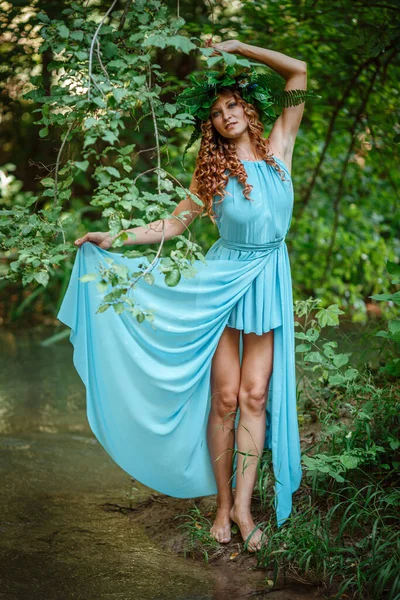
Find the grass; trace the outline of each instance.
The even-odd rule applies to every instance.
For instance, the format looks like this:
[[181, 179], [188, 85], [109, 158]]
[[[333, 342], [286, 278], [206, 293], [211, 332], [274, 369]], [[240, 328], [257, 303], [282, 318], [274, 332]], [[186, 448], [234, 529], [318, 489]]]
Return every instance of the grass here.
[[192, 553], [200, 552], [203, 556], [206, 562], [220, 555], [224, 550], [220, 543], [211, 535], [210, 530], [212, 523], [199, 509], [195, 504], [186, 515], [179, 515], [176, 519], [185, 519], [184, 523], [178, 526], [184, 531], [188, 544], [187, 550]]
[[[400, 522], [398, 517], [400, 502], [400, 380], [385, 367], [370, 369], [366, 363], [360, 371], [349, 363], [348, 353], [342, 353], [319, 333], [327, 325], [337, 326], [336, 306], [319, 310], [314, 320], [309, 311], [316, 309], [315, 302], [307, 301], [296, 305], [297, 314], [304, 319], [299, 334], [301, 355], [297, 361], [302, 385], [298, 392], [299, 413], [317, 420], [319, 433], [315, 440], [303, 452], [304, 475], [301, 487], [293, 497], [294, 505], [292, 514], [282, 527], [277, 529], [273, 505], [274, 483], [270, 451], [265, 451], [258, 467], [254, 502], [265, 538], [263, 546], [257, 554], [258, 566], [273, 574], [273, 586], [286, 579], [321, 586], [329, 599], [380, 600], [400, 600]], [[209, 533], [210, 523], [197, 508], [187, 518], [184, 526], [192, 547], [216, 550], [216, 543]]]

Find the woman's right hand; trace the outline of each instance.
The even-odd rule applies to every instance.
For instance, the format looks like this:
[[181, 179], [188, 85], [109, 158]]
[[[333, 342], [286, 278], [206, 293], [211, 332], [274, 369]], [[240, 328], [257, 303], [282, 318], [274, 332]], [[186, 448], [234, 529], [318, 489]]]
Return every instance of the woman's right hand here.
[[74, 241], [75, 246], [80, 247], [84, 243], [88, 241], [93, 243], [97, 245], [101, 248], [106, 250], [111, 247], [113, 240], [108, 233], [98, 232], [91, 232], [86, 234], [81, 238]]

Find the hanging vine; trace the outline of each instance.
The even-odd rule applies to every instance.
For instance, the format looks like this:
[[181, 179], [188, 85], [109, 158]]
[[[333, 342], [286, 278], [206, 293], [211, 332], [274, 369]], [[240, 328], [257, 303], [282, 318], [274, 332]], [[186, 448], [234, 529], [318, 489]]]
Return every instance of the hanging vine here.
[[[133, 234], [123, 231], [156, 220], [175, 218], [171, 214], [175, 206], [189, 194], [199, 205], [200, 200], [174, 178], [163, 165], [167, 155], [168, 131], [192, 123], [193, 119], [188, 113], [177, 114], [176, 105], [161, 101], [161, 95], [169, 91], [169, 83], [159, 65], [154, 62], [155, 50], [170, 48], [186, 54], [197, 48], [191, 39], [180, 33], [185, 21], [179, 17], [173, 17], [159, 0], [127, 2], [122, 11], [115, 11], [115, 0], [100, 20], [83, 3], [73, 2], [62, 12], [62, 19], [51, 19], [43, 11], [36, 14], [43, 42], [39, 52], [53, 51], [53, 59], [48, 67], [53, 77], [49, 95], [43, 88], [43, 78], [40, 74], [31, 80], [32, 88], [24, 97], [39, 105], [40, 118], [35, 123], [42, 125], [38, 135], [44, 139], [51, 133], [59, 134], [60, 143], [55, 163], [41, 181], [43, 191], [22, 204], [1, 211], [2, 224], [1, 247], [11, 258], [7, 278], [14, 281], [21, 279], [24, 285], [34, 281], [46, 286], [58, 265], [75, 250], [71, 242], [67, 243], [64, 230], [76, 217], [65, 209], [72, 200], [72, 184], [84, 172], [91, 176], [97, 185], [89, 204], [106, 219], [109, 233], [116, 238], [112, 247], [118, 248]], [[177, 236], [174, 250], [169, 257], [161, 258], [164, 236], [158, 248], [128, 251], [126, 256], [143, 257], [139, 271], [134, 273], [116, 268], [111, 259], [107, 268], [102, 268], [99, 289], [104, 292], [108, 290], [100, 307], [101, 312], [112, 306], [118, 313], [127, 308], [140, 320], [151, 315], [138, 308], [129, 292], [141, 277], [150, 285], [155, 280], [151, 272], [156, 266], [164, 273], [166, 285], [176, 285], [182, 276], [193, 277], [196, 271], [193, 265], [196, 258], [204, 260], [201, 250], [187, 230], [184, 235]], [[131, 121], [136, 120], [136, 130], [151, 123], [155, 145], [146, 149], [124, 142], [124, 130]], [[152, 153], [156, 166], [141, 173], [137, 171], [137, 157], [144, 152]], [[145, 177], [147, 186], [140, 186], [137, 182], [140, 177]], [[154, 183], [155, 193], [147, 191]], [[93, 278], [95, 274], [88, 274], [86, 280]]]

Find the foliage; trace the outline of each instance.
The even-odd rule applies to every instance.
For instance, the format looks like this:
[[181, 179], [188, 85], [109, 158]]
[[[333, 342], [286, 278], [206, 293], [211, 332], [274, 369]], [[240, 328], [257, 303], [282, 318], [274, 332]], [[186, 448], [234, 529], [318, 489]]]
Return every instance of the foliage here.
[[[398, 379], [391, 380], [392, 371], [385, 368], [380, 371], [386, 377], [380, 386], [367, 370], [360, 370], [347, 366], [351, 354], [336, 352], [336, 346], [321, 344], [321, 328], [325, 326], [335, 327], [338, 323], [338, 307], [331, 306], [311, 316], [319, 301], [311, 298], [307, 301], [295, 303], [295, 313], [304, 320], [295, 336], [300, 340], [296, 348], [303, 387], [299, 392], [300, 403], [304, 394], [317, 407], [321, 430], [317, 441], [302, 454], [305, 474], [292, 515], [282, 528], [277, 530], [272, 520], [264, 529], [266, 541], [259, 554], [259, 564], [267, 568], [273, 567], [275, 583], [281, 571], [299, 580], [326, 585], [337, 599], [344, 593], [352, 593], [354, 598], [397, 598], [400, 593], [400, 580], [397, 566], [400, 559], [400, 550], [397, 511], [400, 504], [400, 489], [398, 475], [400, 464], [400, 389]], [[264, 480], [270, 484], [271, 473], [268, 466], [264, 466], [265, 477], [258, 481], [258, 489], [266, 491]], [[262, 505], [267, 508], [266, 493], [259, 495]], [[397, 271], [397, 267], [389, 263], [389, 272]]]
[[[393, 346], [399, 348], [400, 342], [400, 319], [399, 318], [388, 321], [388, 331], [379, 331], [376, 335], [389, 340], [393, 343]], [[400, 377], [400, 356], [394, 356], [382, 370], [382, 371], [394, 376]], [[400, 305], [400, 290], [396, 291], [397, 292], [386, 294], [377, 294], [370, 297], [375, 300], [385, 300], [397, 306]], [[393, 275], [394, 279], [392, 281], [393, 284], [400, 284], [400, 265], [387, 260], [387, 270], [389, 274]]]
[[359, 488], [353, 485], [348, 485], [332, 496], [333, 505], [322, 511], [315, 503], [311, 495], [307, 495], [299, 503], [285, 526], [276, 531], [270, 524], [265, 530], [266, 540], [258, 556], [259, 565], [274, 569], [274, 582], [282, 572], [300, 582], [319, 584], [328, 589], [330, 598], [341, 598], [345, 597], [368, 599], [386, 598], [390, 600], [398, 599], [400, 591], [398, 569], [400, 556], [399, 532], [395, 526], [397, 519], [397, 510], [391, 503], [392, 499], [389, 494], [373, 483]]
[[[321, 329], [327, 326], [335, 326], [339, 324], [338, 315], [343, 313], [336, 304], [325, 308], [320, 308], [315, 315], [315, 319], [310, 317], [311, 313], [322, 300], [310, 298], [306, 301], [298, 301], [295, 305], [295, 314], [300, 318], [305, 317], [303, 324], [300, 320], [295, 321], [295, 326], [302, 331], [295, 332], [295, 337], [303, 341], [296, 346], [296, 353], [300, 354], [300, 364], [304, 376], [297, 381], [298, 388], [307, 372], [320, 373], [319, 380], [321, 384], [336, 385], [353, 379], [358, 375], [354, 369], [348, 368], [344, 369], [349, 360], [349, 355], [345, 353], [336, 353], [337, 342], [329, 341], [322, 343], [321, 334]], [[307, 384], [307, 378], [299, 395], [308, 393]]]
[[201, 80], [196, 79], [195, 75], [191, 74], [189, 78], [194, 85], [186, 88], [178, 95], [177, 101], [180, 108], [195, 117], [195, 129], [184, 151], [184, 157], [189, 147], [201, 136], [202, 131], [201, 126], [202, 122], [207, 120], [210, 115], [210, 108], [217, 98], [219, 90], [228, 87], [238, 88], [244, 100], [254, 105], [258, 112], [261, 122], [265, 125], [270, 125], [274, 123], [277, 117], [273, 109], [274, 104], [282, 107], [295, 106], [314, 96], [313, 91], [299, 90], [293, 90], [287, 91], [281, 88], [285, 84], [285, 80], [275, 72], [267, 73], [257, 73], [246, 59], [239, 59], [235, 56], [222, 51], [220, 56], [212, 57], [213, 48], [208, 48], [200, 50], [204, 55], [209, 56], [208, 65], [212, 66], [224, 60], [226, 64], [223, 71], [208, 70], [204, 73]]
[[[180, 18], [171, 19], [167, 8], [157, 0], [150, 2], [139, 1], [129, 6], [112, 25], [104, 25], [104, 17], [98, 26], [83, 5], [73, 2], [62, 11], [63, 19], [51, 19], [42, 11], [36, 17], [42, 24], [40, 32], [43, 39], [40, 52], [52, 49], [54, 57], [50, 67], [55, 75], [50, 95], [45, 93], [40, 76], [33, 77], [30, 82], [37, 87], [25, 94], [25, 98], [41, 104], [41, 118], [35, 122], [41, 125], [39, 136], [45, 138], [53, 127], [61, 132], [61, 143], [54, 169], [40, 181], [44, 189], [40, 195], [1, 211], [1, 229], [0, 246], [8, 254], [16, 255], [5, 277], [12, 281], [21, 276], [23, 285], [34, 281], [46, 286], [55, 269], [74, 249], [66, 241], [64, 229], [75, 216], [63, 213], [63, 205], [71, 200], [71, 185], [81, 174], [89, 171], [97, 186], [90, 203], [108, 220], [108, 229], [113, 236], [118, 235], [113, 247], [120, 247], [129, 235], [121, 230], [172, 217], [171, 213], [177, 202], [189, 195], [200, 205], [199, 200], [180, 184], [174, 186], [172, 174], [161, 166], [161, 156], [167, 152], [167, 138], [165, 132], [190, 122], [188, 114], [176, 114], [176, 106], [160, 100], [161, 84], [166, 80], [158, 64], [153, 61], [153, 47], [171, 47], [185, 53], [196, 47], [187, 37], [178, 33], [185, 21]], [[141, 122], [149, 119], [153, 127], [157, 165], [148, 171], [155, 177], [156, 194], [137, 187], [138, 177], [145, 177], [146, 173], [129, 176], [133, 170], [131, 155], [137, 145], [124, 143], [123, 136], [127, 117]], [[172, 257], [160, 263], [167, 285], [176, 285], [197, 257], [202, 259], [201, 248], [190, 239], [190, 232], [188, 237], [179, 236]], [[152, 282], [151, 270], [159, 263], [162, 243], [157, 252], [146, 252], [146, 258], [151, 260], [135, 278], [144, 276], [148, 284]], [[116, 278], [116, 267], [103, 274], [103, 279], [113, 283]], [[125, 302], [139, 317], [148, 314], [135, 307], [134, 299]], [[81, 148], [81, 156], [66, 157], [74, 147]], [[112, 300], [121, 299], [121, 286], [112, 292]], [[146, 181], [150, 188], [154, 183], [147, 174]], [[125, 305], [119, 300], [117, 311]]]
[[195, 251], [195, 256], [189, 252], [193, 244], [184, 236], [177, 236], [176, 249], [171, 251], [171, 255], [160, 259], [153, 250], [147, 249], [143, 252], [132, 250], [125, 253], [127, 258], [142, 258], [143, 262], [136, 263], [138, 271], [130, 271], [127, 266], [116, 264], [112, 258], [106, 258], [107, 267], [99, 265], [99, 273], [89, 273], [81, 277], [82, 282], [98, 281], [97, 288], [104, 295], [96, 312], [101, 313], [112, 307], [117, 314], [121, 314], [125, 310], [133, 315], [140, 323], [146, 320], [152, 322], [155, 315], [144, 307], [139, 306], [133, 294], [135, 287], [141, 278], [151, 286], [154, 282], [154, 276], [150, 269], [156, 267], [164, 276], [165, 283], [170, 287], [177, 286], [182, 276], [188, 279], [195, 276], [196, 270], [193, 264], [196, 258], [204, 262], [205, 260], [201, 253]]
[[207, 517], [202, 513], [195, 504], [188, 512], [188, 513], [177, 518], [183, 518], [185, 519], [184, 523], [178, 526], [184, 531], [188, 545], [188, 549], [190, 552], [199, 551], [203, 554], [205, 561], [208, 562], [210, 558], [220, 554], [220, 545], [210, 533], [211, 523]]

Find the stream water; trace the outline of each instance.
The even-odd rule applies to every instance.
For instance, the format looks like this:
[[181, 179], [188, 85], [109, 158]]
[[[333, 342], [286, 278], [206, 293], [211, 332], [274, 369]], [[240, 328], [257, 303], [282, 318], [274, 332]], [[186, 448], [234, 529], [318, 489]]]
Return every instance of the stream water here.
[[[228, 600], [266, 597], [263, 572], [243, 568], [240, 572], [230, 569], [230, 565], [217, 567], [177, 555], [147, 536], [144, 529], [119, 511], [106, 510], [110, 506], [126, 505], [132, 491], [131, 478], [114, 464], [92, 435], [86, 419], [84, 387], [72, 364], [72, 347], [67, 339], [47, 347], [40, 345], [41, 334], [8, 332], [0, 333], [0, 475], [1, 479], [0, 514], [0, 598], [6, 600], [93, 600]], [[314, 589], [297, 587], [268, 593], [268, 598], [294, 600], [320, 597]], [[151, 490], [136, 484], [135, 502], [150, 497]]]

